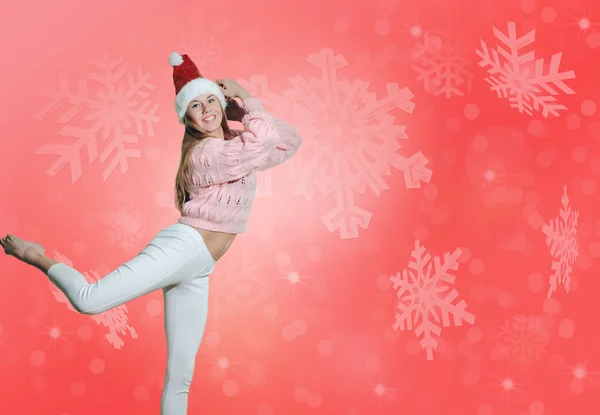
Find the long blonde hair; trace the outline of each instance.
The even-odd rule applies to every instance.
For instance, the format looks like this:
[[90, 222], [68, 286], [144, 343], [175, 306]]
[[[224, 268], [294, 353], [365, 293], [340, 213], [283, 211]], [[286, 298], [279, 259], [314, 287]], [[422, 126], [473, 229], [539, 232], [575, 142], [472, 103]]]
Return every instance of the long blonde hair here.
[[[192, 173], [190, 163], [191, 154], [194, 147], [200, 143], [207, 136], [198, 130], [185, 113], [184, 119], [185, 131], [182, 143], [180, 163], [178, 169], [175, 182], [175, 200], [176, 208], [181, 212], [182, 206], [190, 198], [190, 186]], [[228, 121], [223, 110], [221, 126], [223, 130], [225, 138], [233, 135], [232, 131], [229, 126]]]

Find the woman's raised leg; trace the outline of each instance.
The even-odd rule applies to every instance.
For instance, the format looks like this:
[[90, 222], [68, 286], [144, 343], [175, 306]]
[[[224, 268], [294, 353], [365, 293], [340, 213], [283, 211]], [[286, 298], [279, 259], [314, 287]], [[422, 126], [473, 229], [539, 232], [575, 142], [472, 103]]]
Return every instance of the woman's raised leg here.
[[44, 255], [40, 245], [25, 241], [13, 236], [6, 237], [1, 243], [6, 252], [27, 263], [45, 271], [52, 283], [63, 292], [74, 308], [82, 314], [96, 314], [101, 313], [158, 289], [186, 281], [191, 278], [210, 274], [214, 267], [214, 261], [197, 231], [187, 225], [175, 224], [161, 230], [137, 256], [123, 264], [95, 283], [89, 283], [81, 273], [66, 264], [54, 261]]

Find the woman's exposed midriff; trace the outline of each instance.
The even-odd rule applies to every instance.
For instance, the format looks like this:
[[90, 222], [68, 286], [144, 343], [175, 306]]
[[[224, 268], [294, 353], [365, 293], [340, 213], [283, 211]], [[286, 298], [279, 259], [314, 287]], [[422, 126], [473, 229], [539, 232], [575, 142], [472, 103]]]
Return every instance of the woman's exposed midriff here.
[[206, 245], [208, 250], [215, 261], [217, 261], [227, 252], [234, 240], [237, 234], [218, 232], [208, 230], [194, 227], [198, 231], [202, 237]]

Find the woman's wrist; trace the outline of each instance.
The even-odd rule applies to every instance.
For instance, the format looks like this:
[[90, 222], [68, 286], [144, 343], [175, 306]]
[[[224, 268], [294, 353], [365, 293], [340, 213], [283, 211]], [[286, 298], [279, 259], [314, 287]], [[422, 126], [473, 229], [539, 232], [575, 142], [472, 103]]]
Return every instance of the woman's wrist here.
[[250, 93], [248, 91], [244, 91], [238, 95], [238, 99], [239, 97], [242, 101], [252, 97]]

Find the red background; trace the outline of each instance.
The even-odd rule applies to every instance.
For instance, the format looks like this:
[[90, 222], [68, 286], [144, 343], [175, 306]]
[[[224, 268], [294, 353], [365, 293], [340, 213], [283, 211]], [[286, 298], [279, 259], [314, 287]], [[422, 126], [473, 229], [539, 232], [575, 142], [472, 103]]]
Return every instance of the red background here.
[[[15, 3], [5, 6], [0, 27], [2, 108], [0, 230], [42, 243], [50, 254], [97, 279], [140, 251], [156, 232], [178, 219], [173, 204], [173, 188], [183, 130], [175, 118], [169, 52], [188, 53], [209, 78], [231, 77], [242, 81], [274, 113], [295, 125], [306, 141], [292, 161], [263, 175], [247, 233], [240, 237], [212, 275], [210, 319], [199, 355], [190, 395], [190, 413], [278, 415], [287, 414], [367, 415], [371, 414], [518, 415], [595, 414], [599, 408], [600, 357], [597, 326], [600, 243], [597, 184], [600, 173], [600, 122], [597, 85], [600, 12], [584, 1], [373, 1], [366, 3], [307, 1], [287, 4], [273, 1], [186, 2], [130, 1]], [[157, 414], [166, 360], [161, 295], [158, 291], [94, 318], [76, 314], [38, 271], [5, 256], [0, 261], [0, 412], [10, 414]], [[439, 283], [454, 288], [474, 320], [444, 325], [429, 360], [414, 329], [394, 330], [398, 299], [390, 277], [408, 269], [416, 240], [441, 261], [460, 247], [455, 282]], [[560, 72], [575, 71], [564, 90], [554, 86], [557, 102], [567, 107], [554, 115], [521, 112], [489, 88], [487, 67], [478, 66], [482, 39], [491, 51], [502, 45], [493, 28], [505, 34], [513, 21], [519, 38], [534, 30], [535, 41], [520, 52], [534, 51], [547, 72], [551, 56], [562, 52]], [[564, 189], [579, 220], [565, 226], [576, 238], [558, 238], [559, 248], [571, 249], [572, 272], [569, 292], [561, 285], [548, 297], [553, 256], [541, 226], [559, 216]], [[457, 73], [462, 84], [443, 78], [440, 85], [427, 87], [417, 68], [442, 68], [455, 55], [466, 60]], [[415, 110], [406, 112], [387, 96], [393, 85], [410, 90]], [[57, 165], [56, 143], [67, 146], [72, 164]], [[402, 172], [403, 160], [421, 151], [426, 160]], [[531, 71], [508, 83], [521, 87], [540, 79]], [[84, 136], [98, 153], [71, 145]], [[337, 68], [319, 58], [329, 53], [345, 66]], [[352, 165], [352, 172], [333, 170], [338, 162]], [[435, 314], [453, 307], [435, 302]], [[458, 90], [446, 97], [447, 81]], [[417, 313], [404, 316], [418, 325]], [[532, 95], [549, 95], [540, 87]]]

